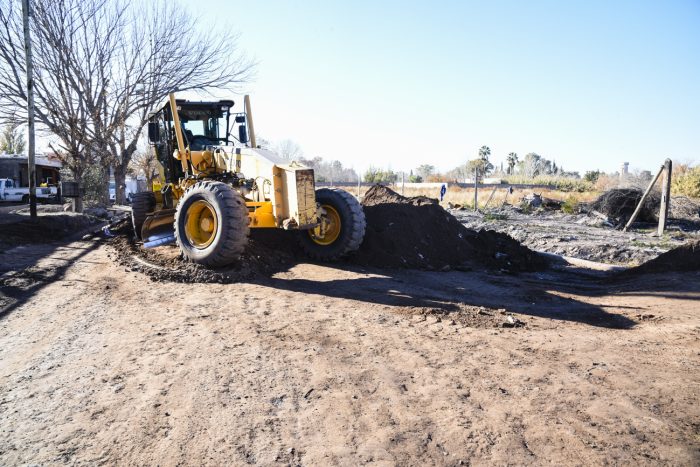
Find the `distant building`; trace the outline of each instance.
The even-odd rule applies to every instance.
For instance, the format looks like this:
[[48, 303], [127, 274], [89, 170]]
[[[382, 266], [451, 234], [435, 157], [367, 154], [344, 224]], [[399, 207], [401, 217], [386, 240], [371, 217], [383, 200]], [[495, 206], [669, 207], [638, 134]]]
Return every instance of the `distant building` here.
[[[21, 187], [25, 187], [29, 186], [28, 169], [28, 156], [18, 155], [0, 154], [0, 178], [8, 178], [12, 180]], [[38, 186], [44, 183], [48, 185], [56, 185], [60, 180], [60, 171], [62, 164], [59, 160], [53, 157], [41, 155], [37, 155], [35, 159], [36, 167], [36, 182]]]
[[621, 166], [620, 173], [620, 179], [624, 179], [628, 176], [629, 172], [629, 162], [623, 162]]

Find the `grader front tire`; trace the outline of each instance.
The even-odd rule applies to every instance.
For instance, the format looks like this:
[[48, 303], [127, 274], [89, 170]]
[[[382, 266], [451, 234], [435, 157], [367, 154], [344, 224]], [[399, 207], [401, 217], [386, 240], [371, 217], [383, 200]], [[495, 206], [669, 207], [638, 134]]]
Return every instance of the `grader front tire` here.
[[222, 267], [238, 259], [245, 249], [249, 236], [248, 212], [244, 201], [240, 194], [224, 183], [212, 181], [199, 182], [187, 189], [177, 205], [174, 224], [176, 242], [184, 256], [189, 260], [210, 267]]
[[310, 230], [300, 232], [300, 245], [307, 255], [314, 259], [322, 261], [335, 261], [357, 250], [360, 246], [364, 237], [366, 226], [365, 216], [361, 205], [351, 194], [346, 191], [339, 189], [322, 188], [316, 191], [316, 200], [324, 210], [324, 218], [325, 226]]

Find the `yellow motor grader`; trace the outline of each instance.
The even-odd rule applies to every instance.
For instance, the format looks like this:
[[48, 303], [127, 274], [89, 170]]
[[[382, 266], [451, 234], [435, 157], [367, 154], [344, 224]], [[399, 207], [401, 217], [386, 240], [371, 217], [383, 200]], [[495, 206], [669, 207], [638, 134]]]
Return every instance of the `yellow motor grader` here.
[[230, 100], [203, 102], [179, 100], [171, 93], [166, 103], [149, 115], [148, 137], [160, 165], [161, 177], [160, 190], [137, 193], [132, 197], [132, 221], [136, 235], [147, 248], [176, 242], [185, 258], [197, 263], [213, 267], [223, 266], [237, 259], [246, 247], [250, 228], [277, 228], [299, 231], [299, 244], [311, 258], [331, 262], [359, 248], [365, 233], [365, 216], [359, 202], [346, 191], [326, 188], [315, 190], [313, 169], [293, 161], [286, 161], [271, 151], [258, 147], [256, 143], [249, 97], [245, 95], [243, 112], [233, 112], [234, 102]]

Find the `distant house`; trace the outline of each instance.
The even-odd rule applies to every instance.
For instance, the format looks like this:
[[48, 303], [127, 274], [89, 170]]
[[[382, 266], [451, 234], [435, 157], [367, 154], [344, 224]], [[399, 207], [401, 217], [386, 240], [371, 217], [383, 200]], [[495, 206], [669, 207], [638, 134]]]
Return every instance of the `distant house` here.
[[[0, 154], [0, 178], [8, 178], [12, 180], [21, 187], [29, 187], [28, 168], [27, 156], [21, 155]], [[45, 183], [48, 185], [57, 185], [60, 180], [60, 171], [62, 164], [57, 158], [43, 155], [37, 155], [35, 159], [36, 167], [36, 178], [37, 186]]]

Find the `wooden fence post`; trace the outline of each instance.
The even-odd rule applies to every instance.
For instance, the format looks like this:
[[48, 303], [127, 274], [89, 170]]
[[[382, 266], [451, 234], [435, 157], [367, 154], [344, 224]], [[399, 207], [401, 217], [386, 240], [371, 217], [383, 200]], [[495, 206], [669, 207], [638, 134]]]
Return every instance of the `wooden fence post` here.
[[495, 186], [492, 191], [483, 208], [485, 211], [493, 197], [497, 190], [498, 186]]
[[474, 174], [474, 212], [478, 211], [478, 171], [475, 167]]
[[654, 186], [659, 177], [664, 170], [666, 165], [662, 165], [660, 169], [656, 175], [652, 180], [648, 187], [642, 196], [635, 210], [627, 223], [623, 229], [625, 233], [632, 224], [640, 212], [644, 202]]
[[665, 171], [661, 193], [661, 201], [659, 215], [659, 223], [657, 232], [658, 236], [662, 236], [665, 229], [670, 203], [670, 193], [672, 170], [672, 162], [670, 159], [666, 159], [664, 165], [664, 171]]

